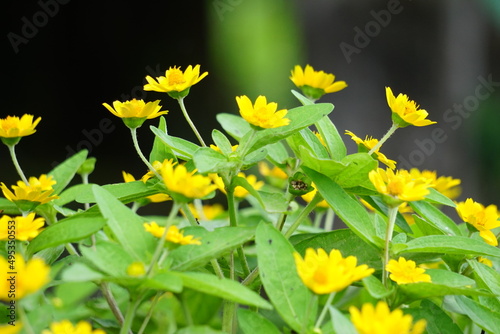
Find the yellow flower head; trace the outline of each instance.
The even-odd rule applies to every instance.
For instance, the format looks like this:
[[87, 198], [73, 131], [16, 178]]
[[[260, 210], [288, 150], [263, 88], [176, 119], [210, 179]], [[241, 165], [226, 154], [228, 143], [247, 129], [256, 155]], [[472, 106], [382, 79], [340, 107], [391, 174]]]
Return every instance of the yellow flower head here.
[[[239, 176], [246, 179], [251, 186], [256, 190], [258, 190], [262, 188], [264, 184], [264, 182], [262, 181], [258, 181], [256, 176], [254, 175], [250, 175], [246, 176], [243, 172], [238, 173], [238, 177]], [[237, 186], [234, 190], [234, 196], [241, 199], [242, 198], [246, 197], [249, 193], [246, 189], [240, 186]]]
[[[42, 117], [38, 117], [35, 121], [33, 121], [34, 115], [24, 114], [21, 118], [14, 116], [8, 116], [4, 119], [0, 119], [0, 136], [3, 140], [9, 138], [17, 138], [27, 136], [32, 134], [36, 132], [35, 128], [40, 121]], [[6, 144], [10, 144], [9, 140]], [[14, 141], [14, 144], [18, 142], [16, 141]]]
[[[163, 162], [155, 161], [152, 163], [152, 165], [156, 172], [160, 173], [161, 175], [161, 169], [162, 171], [163, 167], [172, 163], [172, 159], [165, 159]], [[150, 170], [140, 179], [145, 183], [145, 182], [153, 177], [155, 177], [155, 173], [154, 172]]]
[[265, 161], [260, 161], [258, 164], [258, 169], [261, 175], [267, 177], [276, 178], [282, 180], [287, 180], [288, 176], [282, 169], [275, 166], [274, 165], [271, 169]]
[[483, 257], [479, 257], [478, 256], [477, 261], [486, 265], [490, 267], [493, 267], [493, 263], [490, 259]]
[[[378, 144], [378, 140], [371, 137], [367, 136], [364, 140], [356, 136], [353, 132], [346, 130], [346, 134], [350, 136], [353, 141], [357, 144], [361, 152], [368, 152], [374, 147]], [[388, 167], [392, 169], [396, 168], [396, 161], [389, 159], [377, 149], [374, 153], [377, 159]]]
[[480, 203], [476, 202], [469, 197], [465, 202], [458, 203], [456, 207], [457, 212], [462, 220], [474, 226], [479, 231], [479, 235], [483, 238], [485, 242], [493, 246], [498, 246], [498, 241], [495, 235], [491, 230], [500, 226], [498, 211], [496, 205], [490, 205], [486, 208]]
[[322, 95], [339, 91], [347, 87], [346, 81], [340, 81], [334, 82], [336, 77], [332, 74], [326, 73], [323, 71], [315, 71], [312, 66], [306, 65], [304, 70], [297, 64], [291, 72], [291, 76], [290, 78], [295, 85], [302, 90], [305, 95], [314, 100], [319, 99]]
[[103, 106], [116, 116], [122, 118], [123, 122], [130, 128], [135, 128], [139, 127], [143, 124], [146, 119], [153, 119], [169, 112], [166, 110], [161, 111], [160, 100], [157, 100], [153, 102], [145, 102], [142, 100], [131, 99], [133, 100], [123, 102], [117, 101], [113, 101], [113, 107], [106, 103], [103, 103]]
[[[171, 200], [171, 197], [169, 195], [161, 193], [160, 193], [152, 195], [148, 196], [147, 195], [147, 199], [153, 203], [158, 203], [166, 201]], [[125, 182], [127, 183], [136, 181], [133, 175], [124, 171], [122, 171], [122, 175]]]
[[415, 262], [411, 260], [407, 260], [403, 257], [399, 257], [397, 261], [392, 258], [386, 266], [386, 270], [391, 273], [389, 277], [394, 281], [400, 284], [404, 284], [422, 282], [431, 282], [431, 277], [427, 274], [425, 274], [425, 269], [417, 267]]
[[409, 99], [406, 94], [399, 94], [396, 98], [394, 95], [390, 87], [386, 87], [386, 96], [388, 104], [392, 111], [392, 117], [393, 123], [400, 127], [405, 127], [409, 125], [419, 126], [425, 126], [437, 123], [426, 119], [428, 115], [428, 111], [419, 108], [415, 101]]
[[264, 128], [275, 128], [288, 125], [291, 121], [284, 117], [287, 113], [287, 109], [284, 109], [277, 111], [277, 103], [273, 102], [267, 103], [266, 97], [260, 95], [256, 100], [254, 105], [247, 96], [241, 96], [236, 98], [240, 114], [248, 123], [257, 127]]
[[[301, 195], [301, 198], [308, 203], [312, 201], [316, 194], [317, 193], [317, 189], [314, 183], [311, 183], [311, 185], [314, 189], [311, 191], [303, 195]], [[325, 201], [327, 200], [322, 200], [315, 206], [322, 208], [329, 208], [329, 204]]]
[[59, 322], [53, 322], [50, 326], [50, 330], [43, 330], [41, 334], [106, 334], [102, 329], [98, 329], [92, 330], [92, 326], [88, 322], [84, 321], [79, 321], [75, 326], [68, 320], [63, 320]]
[[154, 79], [150, 76], [145, 77], [148, 83], [144, 86], [144, 90], [149, 91], [164, 92], [169, 93], [170, 96], [174, 98], [182, 98], [188, 95], [190, 87], [196, 84], [209, 74], [206, 72], [200, 75], [200, 65], [196, 65], [194, 68], [190, 64], [183, 73], [179, 67], [171, 67], [165, 72], [165, 76], [161, 76]]
[[54, 195], [52, 185], [56, 183], [50, 176], [43, 174], [38, 178], [34, 177], [30, 177], [27, 185], [22, 181], [18, 181], [17, 184], [12, 186], [12, 191], [2, 182], [0, 186], [5, 197], [16, 204], [22, 211], [30, 211], [38, 205], [47, 203], [54, 199], [59, 198], [58, 196]]
[[22, 216], [12, 217], [5, 215], [0, 218], [0, 240], [9, 240], [7, 239], [12, 238], [23, 241], [29, 241], [36, 237], [41, 231], [43, 227], [45, 222], [44, 218], [39, 217], [35, 219], [35, 213], [31, 212], [25, 217]]
[[127, 268], [127, 275], [131, 276], [132, 277], [140, 277], [145, 275], [146, 273], [146, 271], [144, 263], [140, 262], [137, 261], [130, 264]]
[[369, 172], [369, 179], [375, 187], [378, 192], [387, 196], [383, 196], [384, 201], [389, 205], [398, 205], [406, 201], [415, 201], [422, 200], [425, 196], [429, 194], [429, 189], [430, 184], [429, 180], [422, 178], [415, 179], [407, 170], [398, 170], [394, 171], [388, 168], [385, 170], [379, 168]]
[[428, 179], [431, 183], [430, 187], [434, 188], [442, 194], [446, 196], [451, 199], [454, 199], [460, 195], [461, 191], [460, 185], [461, 181], [460, 179], [455, 179], [451, 177], [447, 176], [443, 176], [437, 177], [436, 171], [432, 171], [426, 170], [420, 171], [416, 168], [412, 168], [409, 173], [415, 178], [424, 178]]
[[354, 282], [359, 280], [372, 274], [375, 270], [365, 265], [357, 266], [357, 259], [354, 255], [343, 258], [339, 250], [334, 249], [328, 254], [322, 249], [315, 250], [311, 248], [307, 248], [304, 259], [295, 251], [294, 256], [298, 274], [304, 284], [316, 294], [327, 294], [343, 290]]
[[[50, 267], [40, 258], [33, 258], [26, 262], [20, 254], [16, 254], [14, 259], [9, 258], [8, 260], [0, 256], [0, 300], [7, 301], [14, 299], [19, 300], [30, 294], [35, 292], [42, 288], [49, 280]], [[17, 274], [8, 274], [11, 272], [15, 272]]]
[[[201, 245], [199, 238], [195, 238], [191, 235], [184, 236], [182, 231], [180, 231], [176, 225], [171, 225], [166, 233], [165, 240], [174, 243], [182, 245]], [[147, 232], [151, 233], [154, 236], [160, 238], [162, 237], [165, 231], [165, 227], [158, 225], [155, 221], [150, 223], [144, 223], [143, 225]]]
[[420, 334], [424, 332], [426, 325], [426, 321], [422, 319], [413, 324], [413, 317], [410, 315], [404, 315], [401, 309], [397, 309], [391, 312], [386, 302], [380, 301], [375, 307], [370, 303], [363, 304], [361, 311], [352, 305], [349, 309], [352, 322], [360, 334]]
[[208, 195], [217, 188], [212, 182], [210, 178], [200, 174], [196, 174], [196, 170], [190, 171], [189, 172], [185, 166], [173, 162], [173, 160], [170, 160], [161, 168], [160, 172], [163, 178], [163, 181], [168, 190], [175, 193], [180, 194], [190, 199], [202, 198]]
[[13, 326], [9, 324], [4, 324], [0, 325], [0, 333], [3, 334], [15, 334], [20, 333], [21, 329], [23, 328], [23, 324], [21, 322], [17, 321], [16, 320], [15, 326]]

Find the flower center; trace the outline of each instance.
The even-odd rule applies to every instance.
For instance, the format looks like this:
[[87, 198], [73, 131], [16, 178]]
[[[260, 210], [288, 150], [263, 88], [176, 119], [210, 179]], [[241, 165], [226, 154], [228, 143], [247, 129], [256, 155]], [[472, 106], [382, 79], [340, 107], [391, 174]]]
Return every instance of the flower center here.
[[316, 270], [313, 277], [314, 281], [320, 284], [325, 284], [327, 281], [327, 276], [324, 270]]
[[169, 71], [168, 82], [169, 85], [173, 85], [182, 84], [186, 82], [184, 79], [184, 76], [182, 71], [176, 68], [174, 68]]
[[403, 180], [395, 179], [388, 183], [387, 187], [388, 189], [388, 193], [391, 195], [396, 196], [400, 195], [403, 191], [404, 187], [404, 182], [401, 181]]

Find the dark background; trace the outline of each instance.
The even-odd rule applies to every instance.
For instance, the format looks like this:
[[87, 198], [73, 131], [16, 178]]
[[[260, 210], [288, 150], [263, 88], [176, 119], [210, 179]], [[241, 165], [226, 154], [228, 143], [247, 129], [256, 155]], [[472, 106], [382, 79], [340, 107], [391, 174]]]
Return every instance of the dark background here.
[[[494, 86], [486, 97], [463, 116], [448, 110], [467, 101], [472, 103], [481, 78], [500, 82], [500, 2], [493, 0], [402, 1], [288, 0], [139, 1], [120, 4], [109, 1], [51, 1], [6, 1], [3, 9], [2, 72], [2, 105], [0, 116], [30, 114], [43, 117], [35, 135], [24, 138], [17, 147], [18, 157], [27, 176], [39, 176], [80, 148], [88, 148], [97, 160], [96, 170], [89, 180], [100, 184], [121, 182], [121, 171], [125, 170], [139, 178], [146, 170], [133, 149], [128, 129], [101, 105], [138, 97], [149, 101], [159, 99], [170, 112], [166, 117], [170, 134], [196, 141], [176, 103], [165, 94], [142, 91], [145, 75], [160, 76], [171, 66], [199, 65], [210, 74], [193, 88], [185, 101], [189, 112], [208, 143], [212, 128], [220, 128], [214, 116], [221, 112], [237, 113], [235, 96], [244, 94], [254, 98], [261, 93], [285, 109], [299, 105], [290, 92], [294, 87], [288, 77], [295, 64], [308, 64], [336, 75], [338, 80], [345, 80], [350, 86], [343, 91], [323, 97], [321, 102], [334, 102], [335, 109], [331, 116], [340, 131], [350, 130], [362, 138], [367, 134], [379, 139], [390, 126], [390, 112], [387, 106], [384, 86], [390, 86], [395, 94], [406, 93], [426, 110], [438, 124], [424, 128], [410, 127], [398, 130], [381, 151], [404, 167], [404, 160], [421, 169], [437, 170], [438, 174], [462, 178], [464, 193], [459, 200], [471, 197], [486, 204], [499, 204], [500, 175], [499, 170], [500, 86]], [[10, 185], [19, 180], [9, 158], [7, 147], [0, 149], [0, 181]], [[157, 125], [157, 120], [149, 120], [138, 130], [141, 147], [148, 154], [153, 138], [148, 125]], [[445, 140], [432, 144], [432, 130], [441, 127]], [[356, 52], [346, 56], [345, 45], [357, 48]], [[350, 154], [356, 149], [346, 135]], [[385, 17], [392, 5], [398, 11]], [[359, 30], [366, 34], [366, 28], [371, 36], [359, 37]]]

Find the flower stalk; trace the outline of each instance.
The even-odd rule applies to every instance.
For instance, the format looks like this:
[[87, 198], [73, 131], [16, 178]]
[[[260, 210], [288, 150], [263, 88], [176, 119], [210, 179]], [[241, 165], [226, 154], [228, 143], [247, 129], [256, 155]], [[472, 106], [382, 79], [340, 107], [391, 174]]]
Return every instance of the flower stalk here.
[[195, 125], [191, 119], [186, 109], [184, 102], [184, 97], [179, 97], [177, 100], [184, 116], [189, 125], [196, 136], [202, 147], [206, 147], [206, 145], [201, 135], [197, 129]]
[[383, 285], [387, 287], [388, 283], [388, 278], [389, 274], [386, 267], [389, 262], [390, 258], [390, 242], [391, 242], [394, 229], [399, 206], [393, 206], [388, 208], [388, 222], [386, 230], [384, 250], [383, 267], [382, 281]]
[[368, 153], [370, 155], [377, 151], [394, 133], [398, 128], [399, 128], [397, 124], [393, 123], [387, 132], [379, 141]]

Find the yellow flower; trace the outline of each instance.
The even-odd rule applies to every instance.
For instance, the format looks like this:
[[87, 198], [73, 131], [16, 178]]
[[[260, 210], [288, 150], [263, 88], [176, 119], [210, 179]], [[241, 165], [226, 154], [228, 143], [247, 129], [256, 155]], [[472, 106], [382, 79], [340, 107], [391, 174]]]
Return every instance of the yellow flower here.
[[357, 267], [357, 259], [354, 255], [343, 258], [339, 250], [334, 249], [328, 254], [322, 249], [315, 250], [311, 248], [307, 248], [304, 259], [295, 251], [294, 256], [298, 274], [304, 284], [316, 294], [327, 294], [343, 290], [354, 282], [370, 275], [375, 271], [371, 268], [364, 264]]
[[383, 198], [386, 203], [390, 205], [398, 205], [405, 201], [415, 201], [422, 200], [425, 196], [429, 194], [429, 189], [430, 184], [429, 180], [422, 178], [414, 179], [408, 171], [404, 170], [398, 170], [394, 171], [388, 168], [385, 171], [379, 167], [378, 169], [369, 172], [369, 179], [375, 187], [378, 192], [384, 195]]
[[[162, 170], [164, 166], [171, 164], [173, 160], [171, 159], [165, 159], [163, 162], [155, 161], [151, 164], [157, 173], [161, 174], [161, 170]], [[145, 183], [145, 182], [153, 177], [155, 177], [155, 173], [154, 172], [150, 170], [140, 179]]]
[[397, 309], [391, 312], [386, 302], [380, 300], [375, 307], [370, 303], [363, 304], [361, 311], [352, 305], [349, 309], [351, 315], [351, 319], [359, 334], [420, 334], [424, 332], [426, 325], [426, 321], [422, 319], [413, 324], [413, 317], [410, 315], [404, 315], [401, 309]]
[[490, 267], [493, 267], [493, 263], [490, 259], [483, 257], [478, 257], [477, 261], [486, 265]]
[[179, 194], [191, 199], [202, 198], [208, 195], [217, 188], [212, 182], [210, 178], [200, 174], [196, 174], [196, 170], [190, 171], [189, 172], [185, 166], [173, 162], [173, 160], [170, 160], [164, 164], [160, 171], [165, 185], [169, 191]]
[[431, 182], [430, 186], [449, 198], [454, 199], [460, 195], [461, 191], [460, 185], [461, 181], [460, 179], [455, 179], [451, 177], [447, 176], [443, 176], [437, 177], [436, 171], [432, 171], [426, 170], [420, 171], [416, 168], [412, 168], [409, 173], [415, 178], [426, 178]]
[[127, 275], [128, 275], [132, 277], [140, 277], [145, 275], [146, 273], [145, 265], [141, 262], [132, 262], [127, 268]]
[[164, 92], [169, 93], [170, 96], [174, 98], [181, 98], [188, 95], [190, 87], [196, 84], [209, 74], [206, 72], [200, 75], [200, 65], [196, 65], [194, 68], [190, 64], [183, 73], [178, 66], [171, 67], [165, 72], [165, 76], [161, 76], [154, 79], [150, 76], [145, 77], [148, 83], [144, 86], [144, 90], [149, 91]]
[[32, 134], [36, 132], [35, 128], [40, 121], [42, 117], [38, 117], [35, 121], [33, 121], [34, 115], [24, 114], [21, 118], [14, 116], [8, 116], [4, 119], [0, 119], [0, 137], [5, 138], [14, 138], [27, 136]]
[[280, 168], [274, 165], [271, 169], [266, 162], [262, 161], [261, 160], [258, 164], [258, 168], [259, 172], [262, 176], [266, 177], [270, 184], [271, 184], [277, 187], [280, 187], [284, 186], [284, 180], [285, 182], [288, 178], [288, 177], [287, 173]]
[[0, 325], [0, 334], [16, 334], [20, 332], [23, 327], [22, 323], [18, 321], [16, 321], [15, 326], [9, 325], [11, 324]]
[[496, 205], [490, 205], [486, 208], [480, 203], [473, 201], [470, 197], [464, 202], [458, 203], [456, 207], [457, 212], [462, 220], [474, 226], [479, 231], [479, 235], [483, 238], [485, 242], [493, 246], [498, 246], [498, 241], [495, 235], [491, 230], [500, 226], [498, 211]]
[[315, 71], [312, 66], [306, 65], [304, 70], [297, 64], [291, 72], [291, 76], [290, 78], [295, 85], [302, 90], [305, 95], [314, 100], [319, 99], [322, 95], [339, 91], [347, 87], [346, 81], [339, 81], [335, 82], [335, 75], [326, 73], [323, 71]]
[[[256, 190], [257, 190], [261, 189], [264, 184], [264, 182], [262, 181], [258, 181], [256, 176], [254, 175], [250, 175], [246, 176], [243, 172], [238, 173], [238, 177], [239, 176], [246, 179], [251, 186]], [[234, 196], [238, 198], [242, 198], [246, 197], [249, 193], [246, 189], [240, 186], [237, 186], [234, 190]]]
[[260, 95], [256, 100], [254, 105], [247, 96], [241, 96], [236, 98], [240, 114], [247, 122], [257, 127], [264, 128], [275, 128], [288, 125], [291, 121], [284, 117], [287, 113], [287, 109], [284, 109], [277, 111], [277, 103], [273, 102], [267, 103], [266, 97]]
[[[180, 231], [176, 225], [171, 225], [168, 230], [165, 239], [170, 242], [182, 245], [201, 245], [199, 238], [195, 238], [191, 235], [184, 236], [182, 231]], [[151, 233], [155, 237], [161, 238], [165, 230], [165, 227], [159, 226], [155, 221], [150, 223], [144, 223], [143, 225], [147, 232]]]
[[48, 176], [44, 174], [38, 178], [34, 177], [30, 177], [27, 185], [22, 181], [18, 181], [17, 184], [12, 186], [13, 193], [3, 182], [0, 186], [5, 197], [19, 206], [24, 211], [31, 211], [36, 205], [48, 203], [50, 201], [59, 197], [53, 194], [53, 190], [52, 185], [56, 183], [52, 178], [52, 176]]
[[419, 126], [426, 126], [432, 124], [436, 123], [425, 118], [429, 115], [427, 111], [419, 108], [415, 101], [409, 99], [406, 94], [399, 94], [396, 98], [394, 95], [390, 87], [386, 87], [386, 96], [388, 104], [392, 111], [392, 119], [394, 123], [399, 127], [405, 127], [409, 125]]
[[414, 283], [421, 282], [431, 282], [431, 277], [427, 274], [425, 274], [425, 269], [417, 267], [415, 262], [411, 260], [407, 260], [403, 257], [399, 257], [397, 261], [392, 258], [386, 266], [386, 270], [391, 273], [389, 277], [394, 281], [400, 284]]
[[41, 231], [43, 227], [45, 222], [44, 218], [39, 217], [35, 219], [35, 213], [31, 211], [26, 217], [18, 216], [13, 218], [9, 216], [5, 215], [0, 218], [0, 240], [8, 240], [10, 236], [12, 238], [23, 241], [29, 241], [36, 237]]
[[[360, 149], [360, 152], [368, 152], [374, 147], [378, 144], [378, 140], [368, 136], [366, 136], [364, 140], [356, 136], [353, 132], [346, 130], [345, 134], [349, 135], [353, 141], [357, 144]], [[396, 161], [389, 159], [377, 149], [374, 153], [377, 159], [388, 167], [392, 169], [396, 168]]]
[[[311, 183], [311, 185], [314, 189], [311, 191], [301, 196], [302, 199], [307, 202], [311, 202], [315, 196], [317, 192], [317, 189], [314, 183]], [[315, 206], [323, 208], [329, 208], [329, 204], [325, 201], [327, 200], [322, 200]]]
[[319, 132], [315, 131], [313, 131], [313, 133], [318, 139], [323, 146], [326, 147], [326, 143], [325, 141]]
[[[26, 262], [20, 254], [16, 254], [14, 257], [6, 259], [0, 256], [0, 300], [8, 301], [11, 300], [19, 300], [30, 294], [34, 293], [43, 287], [49, 280], [50, 267], [40, 258], [33, 258]], [[11, 274], [11, 272], [15, 272], [15, 274]]]
[[[166, 194], [159, 193], [153, 195], [147, 196], [148, 200], [154, 203], [158, 203], [166, 201], [171, 200], [170, 196]], [[124, 171], [122, 171], [122, 175], [125, 182], [127, 183], [136, 181], [133, 175]]]
[[88, 322], [84, 321], [79, 321], [75, 326], [68, 320], [63, 320], [59, 322], [53, 322], [50, 326], [50, 330], [43, 330], [41, 334], [106, 334], [102, 329], [98, 329], [92, 330], [92, 326]]
[[202, 209], [201, 216], [200, 214], [195, 206], [191, 203], [188, 204], [188, 205], [191, 212], [196, 219], [208, 220], [212, 220], [217, 218], [219, 216], [225, 212], [224, 208], [221, 204], [217, 203], [212, 205], [203, 205], [201, 209]]
[[123, 122], [130, 128], [135, 128], [139, 127], [143, 124], [146, 119], [153, 119], [169, 112], [166, 110], [161, 111], [160, 100], [146, 103], [142, 100], [131, 99], [133, 100], [123, 102], [117, 101], [113, 101], [113, 107], [106, 103], [103, 103], [103, 106], [116, 116], [122, 118]]
[[408, 225], [412, 225], [415, 224], [414, 213], [414, 212], [411, 206], [409, 206], [407, 202], [405, 202], [400, 205], [399, 205], [398, 209], [399, 213], [401, 213], [408, 224]]

